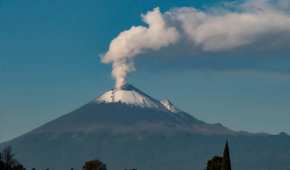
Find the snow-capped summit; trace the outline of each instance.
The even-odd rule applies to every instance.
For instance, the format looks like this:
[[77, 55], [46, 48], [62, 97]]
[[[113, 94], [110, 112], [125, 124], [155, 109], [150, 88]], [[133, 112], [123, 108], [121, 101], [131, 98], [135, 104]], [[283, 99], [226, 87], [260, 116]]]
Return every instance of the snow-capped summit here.
[[163, 110], [167, 110], [159, 101], [151, 97], [140, 90], [129, 84], [125, 84], [120, 88], [116, 89], [116, 88], [110, 90], [106, 92], [102, 95], [96, 98], [97, 102], [106, 103], [121, 103], [133, 105], [138, 106], [145, 108], [153, 108]]
[[182, 111], [181, 110], [177, 108], [173, 105], [169, 99], [164, 99], [159, 102], [169, 111], [174, 113], [178, 113]]

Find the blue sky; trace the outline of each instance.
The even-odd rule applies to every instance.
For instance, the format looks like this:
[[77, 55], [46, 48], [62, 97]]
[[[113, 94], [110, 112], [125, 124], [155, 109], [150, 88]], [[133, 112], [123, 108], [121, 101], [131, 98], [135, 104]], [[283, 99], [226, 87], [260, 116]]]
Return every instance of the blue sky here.
[[[184, 1], [156, 1], [126, 0], [122, 1], [104, 0], [89, 0], [85, 1], [67, 0], [46, 0], [42, 1], [30, 0], [23, 1], [17, 0], [0, 0], [0, 126], [0, 142], [7, 140], [22, 134], [44, 123], [71, 111], [86, 103], [115, 85], [111, 75], [111, 66], [100, 63], [99, 54], [105, 52], [110, 42], [117, 34], [133, 25], [141, 25], [140, 14], [159, 6], [162, 11], [181, 6], [191, 6], [202, 9], [216, 5], [217, 1], [212, 0]], [[177, 106], [203, 120], [212, 123], [218, 122], [236, 130], [247, 130], [253, 132], [261, 132], [278, 133], [282, 131], [290, 133], [290, 93], [290, 72], [289, 49], [285, 48], [290, 45], [287, 41], [277, 48], [254, 51], [248, 48], [235, 52], [220, 53], [216, 54], [212, 53], [189, 59], [181, 63], [174, 59], [179, 53], [164, 51], [148, 54], [149, 58], [136, 61], [138, 69], [129, 76], [129, 82], [151, 95], [159, 99], [165, 97], [171, 99]], [[170, 54], [171, 58], [158, 60], [152, 59], [156, 55], [165, 56]]]

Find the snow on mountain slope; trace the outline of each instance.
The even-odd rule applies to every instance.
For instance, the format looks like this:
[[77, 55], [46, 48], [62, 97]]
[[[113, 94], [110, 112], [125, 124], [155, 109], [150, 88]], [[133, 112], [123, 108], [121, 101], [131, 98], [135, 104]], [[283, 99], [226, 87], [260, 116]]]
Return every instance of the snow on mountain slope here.
[[157, 100], [149, 96], [133, 86], [129, 84], [127, 84], [118, 89], [113, 89], [106, 92], [102, 95], [98, 97], [97, 97], [96, 101], [100, 103], [116, 103], [118, 102], [131, 105], [139, 106], [145, 108], [152, 108], [162, 110], [167, 110], [167, 108]]
[[166, 99], [161, 100], [160, 102], [167, 110], [171, 112], [176, 113], [183, 112], [181, 110], [177, 108], [172, 104], [170, 100]]
[[102, 95], [96, 98], [96, 101], [100, 103], [122, 103], [137, 106], [139, 106], [143, 108], [151, 108], [160, 110], [164, 111], [168, 111], [173, 113], [177, 113], [182, 112], [182, 111], [174, 106], [168, 99], [164, 99], [160, 101], [157, 100], [151, 97], [143, 92], [132, 85], [128, 84], [123, 85], [120, 89], [112, 89], [106, 92]]

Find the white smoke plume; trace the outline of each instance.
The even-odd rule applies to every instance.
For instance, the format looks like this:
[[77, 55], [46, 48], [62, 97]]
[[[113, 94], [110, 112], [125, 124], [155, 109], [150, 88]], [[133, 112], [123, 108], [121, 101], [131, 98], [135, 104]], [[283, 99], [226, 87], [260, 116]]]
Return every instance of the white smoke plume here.
[[149, 11], [146, 15], [142, 15], [143, 21], [149, 26], [132, 26], [130, 29], [120, 33], [111, 43], [108, 51], [102, 58], [102, 63], [112, 63], [113, 69], [112, 74], [116, 81], [117, 88], [126, 83], [126, 77], [128, 73], [135, 70], [133, 58], [149, 50], [158, 50], [163, 47], [176, 44], [182, 41], [188, 43], [193, 47], [205, 51], [222, 51], [229, 50], [254, 43], [265, 36], [276, 34], [290, 34], [290, 15], [289, 11], [283, 9], [265, 0], [254, 0], [239, 5], [233, 9], [220, 8], [205, 10], [200, 10], [190, 7], [176, 8], [168, 11], [162, 14], [158, 8], [153, 9], [153, 11]]
[[120, 87], [126, 83], [126, 77], [129, 72], [134, 70], [134, 64], [132, 58], [139, 54], [143, 53], [146, 50], [156, 50], [174, 43], [178, 40], [179, 35], [177, 31], [174, 27], [169, 27], [163, 17], [158, 7], [152, 10], [154, 11], [149, 11], [146, 15], [142, 15], [143, 21], [149, 26], [132, 26], [130, 29], [120, 33], [116, 38], [112, 40], [108, 51], [103, 57], [103, 62], [108, 63], [113, 62], [113, 69], [112, 74], [116, 81], [116, 88]]

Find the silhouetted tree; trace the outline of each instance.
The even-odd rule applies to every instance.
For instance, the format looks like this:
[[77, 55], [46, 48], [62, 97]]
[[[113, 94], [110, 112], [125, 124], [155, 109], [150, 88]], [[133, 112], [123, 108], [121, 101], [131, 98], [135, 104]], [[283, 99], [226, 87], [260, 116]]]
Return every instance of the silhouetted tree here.
[[4, 162], [2, 160], [2, 154], [0, 152], [0, 170], [3, 170], [4, 168]]
[[1, 153], [0, 156], [1, 154], [1, 161], [0, 161], [2, 165], [1, 164], [0, 166], [2, 166], [2, 169], [0, 169], [1, 170], [22, 170], [26, 169], [14, 158], [14, 153], [13, 155], [12, 150], [10, 146], [9, 146], [5, 148], [4, 148]]
[[231, 170], [231, 165], [230, 154], [228, 142], [227, 140], [226, 142], [223, 154], [223, 162], [222, 166], [223, 164], [222, 170]]
[[24, 165], [19, 164], [13, 167], [12, 168], [11, 170], [24, 170], [26, 169], [22, 166]]
[[207, 166], [206, 170], [221, 170], [222, 166], [223, 158], [219, 156], [214, 156], [212, 159], [207, 162]]
[[83, 170], [107, 170], [106, 165], [102, 162], [98, 160], [93, 160], [85, 162], [85, 165], [83, 166]]
[[231, 170], [231, 165], [230, 154], [228, 142], [227, 140], [225, 146], [222, 158], [221, 156], [215, 156], [207, 162], [207, 166], [206, 170]]

